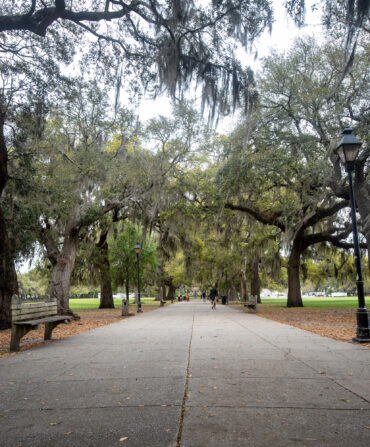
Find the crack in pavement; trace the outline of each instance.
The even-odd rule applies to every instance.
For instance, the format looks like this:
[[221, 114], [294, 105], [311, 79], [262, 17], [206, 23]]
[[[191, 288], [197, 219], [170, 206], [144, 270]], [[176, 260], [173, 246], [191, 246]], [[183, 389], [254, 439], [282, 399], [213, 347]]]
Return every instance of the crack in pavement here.
[[180, 447], [181, 445], [181, 439], [184, 420], [186, 400], [188, 395], [188, 390], [190, 374], [190, 366], [191, 352], [191, 348], [193, 336], [194, 327], [195, 313], [195, 307], [193, 307], [193, 312], [191, 332], [190, 337], [188, 351], [188, 360], [186, 374], [186, 379], [185, 383], [183, 399], [182, 403], [180, 420], [178, 433], [177, 438], [177, 442], [176, 447]]

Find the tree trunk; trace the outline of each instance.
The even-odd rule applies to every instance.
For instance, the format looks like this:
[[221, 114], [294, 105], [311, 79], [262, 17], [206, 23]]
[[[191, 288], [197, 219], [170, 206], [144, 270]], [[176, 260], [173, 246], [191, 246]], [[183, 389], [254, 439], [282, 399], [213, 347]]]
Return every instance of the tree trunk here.
[[113, 298], [111, 281], [110, 270], [110, 266], [108, 254], [107, 231], [100, 236], [99, 244], [98, 242], [97, 246], [100, 252], [99, 255], [99, 265], [100, 277], [101, 291], [100, 304], [99, 308], [114, 308], [114, 302]]
[[[11, 299], [13, 294], [18, 294], [18, 284], [14, 261], [14, 256], [8, 234], [6, 222], [0, 207], [0, 329], [5, 329], [11, 327]], [[0, 198], [7, 183], [8, 177], [8, 172], [7, 167], [8, 157], [6, 144], [4, 136], [4, 128], [6, 113], [2, 99], [0, 97]]]
[[166, 286], [163, 282], [162, 286], [161, 301], [164, 301], [166, 297]]
[[57, 258], [57, 261], [53, 268], [50, 286], [50, 296], [57, 299], [58, 307], [58, 313], [61, 315], [70, 315], [75, 316], [69, 307], [69, 298], [71, 274], [74, 268], [79, 239], [79, 231], [73, 222], [69, 222], [66, 227], [64, 242], [63, 247]]
[[298, 238], [294, 240], [291, 252], [288, 263], [288, 294], [287, 307], [303, 307], [301, 295], [300, 276], [300, 256], [302, 252], [302, 239]]
[[355, 176], [355, 197], [357, 208], [361, 218], [359, 229], [366, 239], [368, 259], [368, 268], [370, 273], [370, 196], [368, 182], [368, 178], [364, 175], [365, 163], [360, 164], [356, 163]]
[[252, 266], [251, 288], [251, 295], [257, 297], [257, 303], [261, 303], [260, 292], [261, 283], [259, 275], [259, 256], [255, 253], [254, 256]]
[[234, 280], [230, 280], [230, 287], [228, 291], [228, 300], [231, 301], [235, 301], [237, 298], [237, 293], [235, 285], [233, 281]]
[[247, 282], [244, 270], [242, 272], [242, 269], [239, 273], [240, 281], [240, 298], [242, 302], [247, 302], [248, 300], [248, 289]]
[[6, 329], [11, 327], [11, 299], [14, 294], [18, 294], [18, 286], [17, 277], [15, 269], [15, 266], [5, 221], [3, 217], [1, 209], [0, 210], [0, 329]]
[[129, 300], [129, 281], [127, 276], [125, 283], [125, 289], [126, 295], [126, 299]]
[[168, 283], [169, 288], [168, 291], [166, 298], [168, 300], [175, 299], [176, 289], [176, 288], [173, 284], [171, 279]]

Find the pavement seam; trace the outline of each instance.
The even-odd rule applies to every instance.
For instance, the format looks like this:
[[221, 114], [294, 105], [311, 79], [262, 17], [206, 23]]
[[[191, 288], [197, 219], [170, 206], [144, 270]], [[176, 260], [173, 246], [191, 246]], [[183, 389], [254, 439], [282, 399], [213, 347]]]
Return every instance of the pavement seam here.
[[318, 410], [339, 411], [354, 411], [369, 412], [370, 408], [355, 408], [351, 407], [347, 408], [320, 407], [308, 406], [292, 406], [256, 405], [221, 405], [216, 404], [212, 405], [190, 405], [189, 408], [233, 408], [242, 409], [246, 408], [251, 409], [287, 409], [310, 410]]
[[[313, 371], [317, 373], [316, 369], [301, 359], [292, 354], [290, 350], [288, 352], [272, 342], [251, 329], [246, 327], [241, 323], [227, 316], [227, 318], [231, 320], [240, 326], [249, 331], [256, 336], [280, 351], [287, 357], [289, 356], [295, 360], [301, 363]], [[370, 403], [370, 401], [362, 396], [356, 393], [350, 389], [339, 383], [334, 379], [326, 375], [325, 378], [339, 386], [367, 403]], [[265, 318], [257, 315], [255, 317]]]
[[[221, 405], [215, 404], [213, 405], [189, 405], [188, 408], [224, 408], [247, 409], [287, 409], [310, 410], [344, 411], [352, 411], [369, 412], [370, 408], [355, 408], [351, 407], [347, 408], [318, 407], [306, 406], [285, 406], [251, 405]], [[150, 408], [169, 407], [173, 408], [182, 407], [182, 404], [170, 404], [166, 405], [154, 404], [149, 404], [147, 405], [115, 406], [97, 406], [71, 407], [31, 408], [26, 409], [22, 408], [7, 410], [4, 412], [7, 414], [24, 411], [25, 412], [35, 411], [37, 412], [79, 410], [110, 409], [115, 408], [119, 409], [146, 408]]]
[[186, 378], [182, 403], [180, 420], [178, 433], [177, 438], [177, 442], [176, 447], [180, 447], [181, 445], [181, 440], [184, 420], [186, 400], [187, 399], [189, 383], [190, 374], [190, 370], [191, 348], [194, 328], [195, 313], [195, 309], [193, 306], [193, 314], [191, 331], [188, 350], [188, 360], [186, 374]]
[[102, 405], [92, 406], [70, 407], [53, 407], [45, 408], [41, 407], [35, 408], [19, 408], [3, 411], [7, 414], [18, 412], [27, 412], [34, 411], [38, 412], [45, 411], [45, 412], [50, 411], [56, 411], [79, 410], [83, 410], [106, 409], [112, 409], [117, 408], [115, 409], [149, 408], [159, 408], [161, 407], [166, 408], [170, 407], [173, 408], [177, 407], [181, 407], [181, 404], [142, 404], [138, 405]]

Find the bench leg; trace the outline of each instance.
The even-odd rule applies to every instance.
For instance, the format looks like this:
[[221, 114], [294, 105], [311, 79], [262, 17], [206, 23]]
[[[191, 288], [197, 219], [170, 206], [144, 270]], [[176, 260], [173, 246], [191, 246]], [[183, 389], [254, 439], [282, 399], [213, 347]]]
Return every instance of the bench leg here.
[[11, 333], [10, 352], [12, 352], [19, 351], [20, 341], [21, 338], [31, 330], [36, 328], [37, 327], [27, 325], [21, 326], [23, 325], [12, 325]]
[[46, 323], [45, 322], [44, 340], [51, 340], [52, 336], [52, 333], [53, 329], [61, 323], [65, 321], [66, 320], [60, 320], [62, 321], [58, 321]]

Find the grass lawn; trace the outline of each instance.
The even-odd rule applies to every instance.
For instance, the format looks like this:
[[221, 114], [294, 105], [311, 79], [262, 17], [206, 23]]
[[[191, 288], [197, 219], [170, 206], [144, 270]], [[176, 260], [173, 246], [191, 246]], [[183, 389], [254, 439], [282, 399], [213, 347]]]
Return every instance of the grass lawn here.
[[[71, 309], [99, 309], [100, 299], [96, 298], [70, 298], [69, 303]], [[152, 296], [148, 298], [146, 297], [141, 299], [142, 305], [148, 304], [155, 305], [159, 306], [160, 302], [155, 300]], [[116, 308], [122, 307], [122, 299], [114, 299], [114, 304]], [[134, 300], [130, 298], [130, 305], [134, 305]]]
[[[310, 309], [311, 308], [326, 308], [349, 309], [353, 309], [357, 308], [358, 304], [357, 297], [310, 297], [308, 298], [302, 298], [304, 308]], [[282, 307], [286, 307], [287, 299], [285, 298], [280, 299], [262, 298], [262, 304], [267, 304], [277, 308]], [[366, 300], [369, 301], [369, 298]]]

